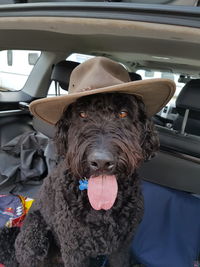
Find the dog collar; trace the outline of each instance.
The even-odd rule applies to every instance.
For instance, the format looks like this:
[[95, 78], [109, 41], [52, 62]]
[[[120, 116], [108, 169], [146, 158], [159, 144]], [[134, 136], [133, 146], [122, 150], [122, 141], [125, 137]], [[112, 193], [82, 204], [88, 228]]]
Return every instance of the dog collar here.
[[88, 187], [88, 181], [85, 177], [84, 179], [79, 180], [79, 189], [82, 191], [86, 189], [87, 191]]

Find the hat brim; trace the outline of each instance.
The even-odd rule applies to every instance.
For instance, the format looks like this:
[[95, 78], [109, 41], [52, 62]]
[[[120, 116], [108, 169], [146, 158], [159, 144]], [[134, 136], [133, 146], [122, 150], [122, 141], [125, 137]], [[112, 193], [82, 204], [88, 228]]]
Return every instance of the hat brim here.
[[93, 90], [80, 92], [66, 95], [40, 99], [32, 102], [29, 107], [32, 114], [42, 120], [50, 124], [56, 124], [67, 107], [81, 97], [91, 95], [103, 93], [110, 93], [115, 92], [120, 93], [124, 93], [136, 95], [141, 97], [146, 107], [146, 112], [148, 117], [152, 116], [161, 110], [168, 102], [172, 97], [175, 91], [176, 85], [172, 80], [166, 79], [150, 79], [144, 80], [130, 82], [107, 87], [95, 89]]

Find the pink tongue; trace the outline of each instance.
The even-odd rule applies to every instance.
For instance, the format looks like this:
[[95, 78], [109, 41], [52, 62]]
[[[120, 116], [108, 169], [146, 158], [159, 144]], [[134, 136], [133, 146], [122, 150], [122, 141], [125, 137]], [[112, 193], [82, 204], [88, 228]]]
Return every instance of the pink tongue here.
[[107, 210], [111, 208], [113, 206], [117, 196], [118, 188], [116, 177], [113, 175], [101, 175], [97, 177], [91, 177], [88, 181], [88, 197], [91, 205], [95, 210], [99, 210], [102, 209]]

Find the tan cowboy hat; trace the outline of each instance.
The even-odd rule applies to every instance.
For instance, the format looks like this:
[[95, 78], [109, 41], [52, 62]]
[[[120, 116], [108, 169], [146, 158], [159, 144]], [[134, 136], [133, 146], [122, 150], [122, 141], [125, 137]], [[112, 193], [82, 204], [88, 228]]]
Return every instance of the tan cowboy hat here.
[[30, 105], [30, 110], [33, 115], [46, 122], [54, 125], [60, 118], [63, 112], [68, 106], [79, 98], [85, 96], [102, 93], [110, 93], [112, 92], [132, 94], [141, 97], [146, 107], [147, 115], [150, 117], [162, 109], [172, 97], [175, 91], [175, 83], [168, 79], [152, 79], [136, 81], [131, 81], [127, 70], [120, 64], [104, 57], [95, 57], [88, 60], [78, 66], [72, 71], [69, 84], [68, 95], [46, 98], [34, 101]]

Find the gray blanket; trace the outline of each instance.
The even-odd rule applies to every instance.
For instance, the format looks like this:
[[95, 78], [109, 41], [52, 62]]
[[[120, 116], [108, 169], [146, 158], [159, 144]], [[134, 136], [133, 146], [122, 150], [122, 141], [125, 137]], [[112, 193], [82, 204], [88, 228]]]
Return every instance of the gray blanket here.
[[45, 177], [50, 169], [54, 167], [56, 163], [56, 159], [53, 142], [46, 137], [42, 134], [37, 132], [31, 131], [18, 136], [3, 146], [0, 150], [0, 186], [8, 182], [16, 183], [20, 182], [39, 181]]

